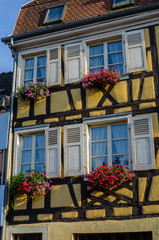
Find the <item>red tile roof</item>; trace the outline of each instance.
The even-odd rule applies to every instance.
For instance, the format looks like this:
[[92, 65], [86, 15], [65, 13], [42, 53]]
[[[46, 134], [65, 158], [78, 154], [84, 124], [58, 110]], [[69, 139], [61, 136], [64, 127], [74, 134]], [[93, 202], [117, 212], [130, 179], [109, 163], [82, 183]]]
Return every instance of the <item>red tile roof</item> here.
[[[116, 10], [112, 10], [112, 0], [33, 0], [27, 4], [22, 6], [20, 13], [17, 19], [15, 27], [12, 35], [15, 35], [29, 32], [56, 25], [42, 25], [48, 7], [66, 2], [67, 2], [67, 6], [63, 21], [63, 22], [59, 24], [63, 24], [80, 20], [94, 17], [116, 11], [121, 11], [121, 9]], [[158, 2], [158, 0], [134, 0], [134, 5], [130, 7], [130, 8]]]

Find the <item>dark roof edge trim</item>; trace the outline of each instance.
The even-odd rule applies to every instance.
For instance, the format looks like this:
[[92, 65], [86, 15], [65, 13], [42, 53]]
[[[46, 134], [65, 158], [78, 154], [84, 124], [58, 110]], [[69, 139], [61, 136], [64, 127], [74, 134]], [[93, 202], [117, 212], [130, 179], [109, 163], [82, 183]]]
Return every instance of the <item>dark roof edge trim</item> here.
[[121, 11], [107, 14], [100, 16], [95, 17], [81, 20], [64, 24], [62, 25], [51, 27], [40, 29], [30, 32], [11, 36], [4, 38], [1, 39], [2, 42], [7, 43], [10, 41], [10, 38], [14, 38], [14, 40], [20, 40], [20, 39], [32, 37], [47, 33], [49, 33], [63, 30], [75, 27], [86, 25], [93, 23], [96, 23], [102, 21], [109, 20], [114, 18], [121, 17], [132, 14], [139, 13], [152, 10], [155, 10], [159, 8], [159, 2], [151, 4], [149, 4], [142, 6]]

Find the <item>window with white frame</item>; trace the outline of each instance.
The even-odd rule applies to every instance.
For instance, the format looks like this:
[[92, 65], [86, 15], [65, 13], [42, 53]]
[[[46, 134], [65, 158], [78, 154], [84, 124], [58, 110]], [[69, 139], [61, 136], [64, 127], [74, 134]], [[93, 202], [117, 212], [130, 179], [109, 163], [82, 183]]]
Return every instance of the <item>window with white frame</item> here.
[[119, 164], [128, 168], [129, 168], [129, 164], [128, 145], [128, 139], [127, 124], [125, 123], [121, 123], [119, 124], [108, 125], [93, 127], [91, 127], [90, 136], [91, 134], [90, 147], [91, 167], [92, 169], [96, 169], [99, 164], [101, 165], [106, 164], [110, 165], [115, 164]]
[[37, 80], [39, 80], [46, 83], [46, 56], [44, 55], [40, 56], [37, 56], [25, 59], [24, 76], [24, 86], [28, 85], [31, 82], [37, 82]]
[[114, 8], [118, 8], [125, 7], [134, 3], [134, 1], [132, 0], [113, 0], [113, 4], [112, 7]]
[[120, 76], [125, 74], [134, 72], [143, 71], [147, 69], [146, 53], [145, 49], [145, 45], [144, 30], [142, 29], [138, 30], [126, 32], [121, 35], [123, 36], [118, 36], [116, 40], [104, 40], [100, 42], [99, 41], [92, 44], [92, 40], [90, 45], [88, 41], [88, 43], [86, 43], [87, 47], [87, 72], [93, 73], [94, 72], [98, 72], [106, 68], [113, 68], [120, 72]]
[[52, 177], [61, 177], [61, 141], [61, 128], [57, 127], [58, 128], [40, 127], [39, 128], [23, 129], [16, 131], [15, 130], [14, 147], [14, 154], [13, 175], [18, 173], [27, 171], [28, 170], [33, 169], [37, 171], [43, 171], [45, 170], [47, 177], [51, 178]]
[[27, 136], [23, 136], [21, 140], [22, 141], [21, 158], [21, 172], [25, 172], [27, 170], [33, 169], [37, 171], [44, 171], [45, 159], [45, 135], [43, 134], [33, 134], [35, 135]]
[[120, 72], [121, 75], [123, 75], [123, 63], [124, 65], [123, 58], [123, 51], [122, 42], [120, 39], [119, 41], [105, 42], [103, 43], [90, 46], [89, 47], [89, 72], [93, 73], [94, 72], [98, 72], [106, 68], [113, 68]]

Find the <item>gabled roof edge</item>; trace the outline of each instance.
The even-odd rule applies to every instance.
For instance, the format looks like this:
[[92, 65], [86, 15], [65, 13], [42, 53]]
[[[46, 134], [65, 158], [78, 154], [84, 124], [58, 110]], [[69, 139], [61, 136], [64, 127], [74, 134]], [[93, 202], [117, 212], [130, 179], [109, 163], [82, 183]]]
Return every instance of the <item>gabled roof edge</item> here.
[[96, 23], [102, 21], [113, 19], [119, 17], [121, 17], [137, 13], [145, 12], [146, 11], [155, 10], [159, 8], [159, 2], [151, 4], [149, 4], [142, 6], [125, 10], [117, 12], [105, 14], [105, 15], [95, 17], [81, 20], [64, 24], [62, 25], [45, 28], [36, 30], [32, 32], [29, 32], [11, 36], [3, 38], [1, 38], [1, 41], [7, 44], [11, 40], [9, 39], [14, 38], [14, 40], [18, 40], [31, 37], [36, 36], [43, 34], [48, 33], [59, 31], [75, 27], [86, 25], [93, 23]]

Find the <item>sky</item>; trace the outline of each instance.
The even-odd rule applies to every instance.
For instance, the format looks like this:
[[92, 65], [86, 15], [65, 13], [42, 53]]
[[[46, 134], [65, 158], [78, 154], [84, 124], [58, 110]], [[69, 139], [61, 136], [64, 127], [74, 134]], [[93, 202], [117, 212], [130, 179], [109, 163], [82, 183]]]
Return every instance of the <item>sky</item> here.
[[[19, 11], [21, 6], [29, 2], [31, 0], [0, 0], [0, 39], [8, 36], [12, 33], [16, 20], [17, 16], [18, 18]], [[12, 56], [11, 51], [8, 46], [3, 43], [0, 40], [0, 73], [5, 72], [13, 71], [13, 60]]]

